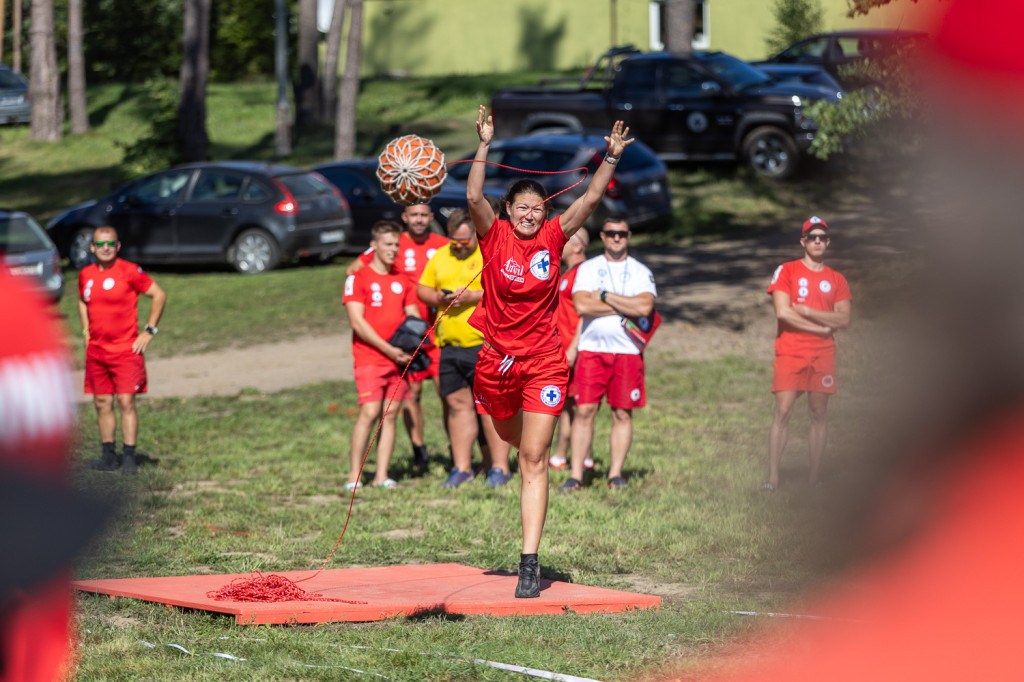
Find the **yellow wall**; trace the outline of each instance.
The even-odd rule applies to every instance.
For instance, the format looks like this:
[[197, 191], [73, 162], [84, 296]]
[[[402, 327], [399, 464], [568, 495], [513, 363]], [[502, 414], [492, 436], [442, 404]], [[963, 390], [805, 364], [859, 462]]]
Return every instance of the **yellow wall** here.
[[[413, 75], [470, 74], [534, 70], [576, 69], [589, 65], [612, 44], [633, 44], [645, 51], [650, 49], [649, 0], [365, 0], [362, 75], [370, 76], [386, 74]], [[765, 39], [773, 26], [772, 0], [708, 0], [710, 49], [725, 51], [747, 60], [766, 57]], [[926, 14], [939, 0], [896, 0], [889, 6], [875, 10], [867, 16], [849, 20], [845, 0], [820, 0], [825, 11], [825, 31], [857, 27], [913, 29], [927, 27]]]

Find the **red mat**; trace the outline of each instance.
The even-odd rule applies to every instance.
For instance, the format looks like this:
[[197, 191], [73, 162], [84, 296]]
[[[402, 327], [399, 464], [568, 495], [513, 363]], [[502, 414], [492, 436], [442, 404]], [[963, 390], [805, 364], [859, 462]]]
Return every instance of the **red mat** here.
[[[75, 581], [75, 589], [234, 615], [240, 624], [316, 623], [338, 621], [370, 621], [432, 613], [493, 615], [497, 616], [603, 612], [608, 613], [660, 606], [661, 597], [541, 579], [541, 597], [532, 599], [514, 599], [517, 575], [454, 564], [436, 564], [325, 570], [314, 578], [298, 583], [303, 590], [332, 598], [366, 602], [362, 604], [335, 602], [295, 601], [271, 603], [218, 601], [206, 595], [247, 574], [204, 575]], [[308, 577], [312, 571], [277, 572], [293, 581]]]

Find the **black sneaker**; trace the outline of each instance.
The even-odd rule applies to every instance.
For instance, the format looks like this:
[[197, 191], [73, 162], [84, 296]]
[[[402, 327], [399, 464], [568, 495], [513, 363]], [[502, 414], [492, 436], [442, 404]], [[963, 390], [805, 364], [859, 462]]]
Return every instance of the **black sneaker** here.
[[515, 593], [515, 598], [534, 598], [539, 597], [540, 593], [539, 581], [540, 577], [540, 570], [539, 563], [535, 562], [521, 562], [518, 571], [519, 578]]
[[97, 471], [105, 471], [107, 472], [116, 471], [120, 466], [116, 456], [112, 454], [104, 453], [102, 457], [99, 459], [88, 461], [83, 464], [84, 468]]
[[429, 453], [425, 445], [420, 446], [414, 446], [413, 461], [414, 459], [414, 467], [419, 471], [424, 472], [429, 469]]
[[133, 455], [124, 455], [121, 471], [122, 475], [133, 475], [137, 474], [137, 466], [136, 457]]

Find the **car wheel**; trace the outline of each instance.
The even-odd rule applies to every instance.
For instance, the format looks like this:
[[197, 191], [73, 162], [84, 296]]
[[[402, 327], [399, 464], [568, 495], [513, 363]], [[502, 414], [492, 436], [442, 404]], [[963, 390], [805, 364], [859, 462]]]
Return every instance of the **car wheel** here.
[[770, 179], [781, 180], [791, 177], [796, 171], [799, 160], [797, 147], [791, 136], [781, 129], [771, 126], [764, 126], [753, 129], [745, 138], [742, 146], [744, 159], [757, 174]]
[[238, 235], [229, 252], [229, 262], [239, 272], [245, 274], [257, 274], [274, 269], [280, 263], [280, 250], [275, 240], [267, 233], [259, 229], [248, 229]]
[[69, 262], [72, 268], [80, 270], [88, 265], [96, 262], [90, 247], [93, 239], [94, 232], [94, 228], [81, 228], [75, 232], [69, 244], [68, 253]]

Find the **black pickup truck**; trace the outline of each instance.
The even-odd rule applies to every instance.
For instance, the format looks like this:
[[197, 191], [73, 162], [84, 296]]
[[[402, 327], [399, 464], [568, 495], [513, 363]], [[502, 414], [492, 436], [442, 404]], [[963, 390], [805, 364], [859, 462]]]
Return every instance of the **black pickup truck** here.
[[644, 54], [631, 47], [610, 49], [574, 87], [507, 88], [497, 91], [491, 102], [496, 138], [560, 130], [609, 129], [616, 118], [630, 126], [630, 132], [653, 149], [663, 160], [742, 160], [763, 176], [779, 180], [792, 176], [815, 135], [816, 124], [802, 112], [805, 104], [822, 99], [837, 100], [837, 93], [804, 83], [775, 81], [743, 61], [721, 52], [696, 52], [686, 55], [663, 52]]

